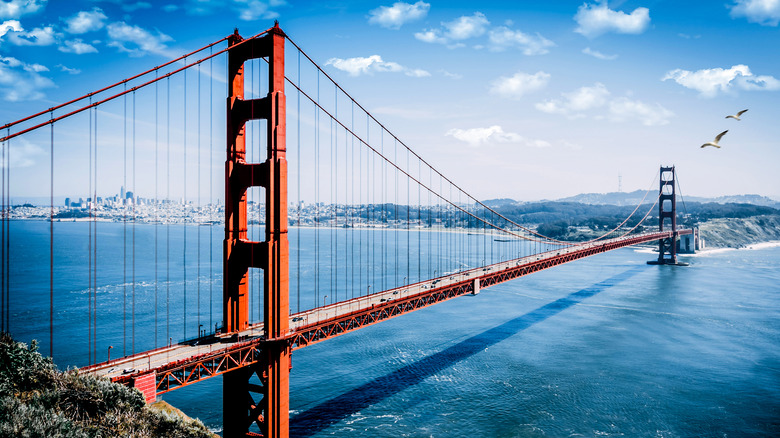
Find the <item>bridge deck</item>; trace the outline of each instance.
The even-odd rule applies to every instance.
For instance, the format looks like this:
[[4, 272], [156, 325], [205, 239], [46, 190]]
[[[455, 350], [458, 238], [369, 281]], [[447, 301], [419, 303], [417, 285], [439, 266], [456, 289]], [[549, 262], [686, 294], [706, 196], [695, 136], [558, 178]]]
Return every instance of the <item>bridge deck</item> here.
[[[293, 350], [452, 298], [474, 292], [475, 285], [484, 288], [547, 268], [618, 248], [670, 237], [671, 231], [646, 233], [567, 247], [447, 275], [426, 281], [332, 304], [290, 316], [290, 335], [284, 340]], [[232, 336], [213, 335], [83, 368], [82, 372], [109, 378], [114, 381], [130, 384], [136, 376], [156, 372], [158, 394], [261, 361], [264, 340], [262, 322]], [[690, 234], [691, 230], [678, 230], [679, 235]]]

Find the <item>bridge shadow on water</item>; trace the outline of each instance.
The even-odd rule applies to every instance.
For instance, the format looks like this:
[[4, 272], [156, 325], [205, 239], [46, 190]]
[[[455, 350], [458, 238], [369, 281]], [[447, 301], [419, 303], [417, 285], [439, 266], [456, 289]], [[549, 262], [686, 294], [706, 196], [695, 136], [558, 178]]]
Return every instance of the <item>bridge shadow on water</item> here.
[[360, 386], [291, 417], [290, 422], [290, 435], [298, 437], [311, 436], [344, 419], [389, 397], [417, 384], [454, 364], [471, 356], [561, 312], [578, 303], [630, 278], [645, 269], [644, 265], [635, 267], [538, 308], [532, 311], [471, 337], [461, 342], [383, 376], [377, 378]]

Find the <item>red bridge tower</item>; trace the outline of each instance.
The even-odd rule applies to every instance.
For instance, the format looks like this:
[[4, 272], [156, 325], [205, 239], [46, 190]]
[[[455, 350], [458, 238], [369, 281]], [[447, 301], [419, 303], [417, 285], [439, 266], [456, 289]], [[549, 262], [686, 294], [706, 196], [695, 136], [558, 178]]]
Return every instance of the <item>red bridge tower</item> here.
[[[287, 200], [286, 119], [284, 59], [285, 34], [276, 24], [264, 37], [244, 41], [237, 30], [229, 39], [228, 69], [229, 93], [227, 104], [227, 139], [225, 225], [223, 272], [224, 277], [223, 310], [225, 335], [236, 334], [248, 327], [248, 268], [264, 269], [264, 321], [265, 339], [255, 365], [223, 374], [224, 437], [254, 436], [247, 430], [256, 422], [264, 437], [288, 437], [290, 348], [287, 339], [289, 335], [289, 258]], [[265, 242], [254, 242], [247, 239], [247, 188], [257, 186], [265, 187], [266, 209]], [[244, 61], [268, 57], [269, 67], [269, 94], [264, 98], [244, 100]], [[262, 163], [246, 163], [245, 125], [248, 120], [267, 119], [267, 160]], [[256, 373], [262, 385], [251, 384], [249, 380]]]
[[676, 193], [675, 166], [665, 167], [660, 167], [659, 186], [659, 209], [658, 213], [659, 219], [659, 231], [663, 233], [666, 223], [671, 228], [672, 234], [670, 238], [659, 239], [659, 253], [658, 260], [648, 261], [648, 264], [669, 265], [686, 265], [677, 261], [677, 240], [678, 236], [676, 215]]

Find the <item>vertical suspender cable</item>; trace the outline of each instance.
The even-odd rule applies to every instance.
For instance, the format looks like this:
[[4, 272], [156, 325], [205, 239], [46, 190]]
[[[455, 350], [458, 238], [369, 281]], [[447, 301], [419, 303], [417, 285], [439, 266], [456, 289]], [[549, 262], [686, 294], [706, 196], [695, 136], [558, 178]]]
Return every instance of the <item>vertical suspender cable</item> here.
[[[92, 321], [93, 327], [92, 332], [93, 338], [92, 345], [94, 350], [92, 355], [97, 363], [97, 276], [97, 272], [98, 268], [97, 263], [98, 244], [97, 231], [97, 216], [93, 217], [94, 223], [93, 228], [94, 236], [93, 241], [94, 245], [93, 276], [93, 316]], [[98, 108], [94, 107], [94, 168], [94, 185], [93, 200], [97, 202], [97, 194], [98, 150]]]
[[330, 203], [332, 207], [332, 212], [333, 222], [329, 228], [330, 233], [330, 250], [331, 256], [330, 260], [331, 266], [330, 265], [331, 300], [336, 302], [336, 292], [334, 275], [337, 271], [336, 252], [335, 246], [336, 246], [334, 229], [336, 226], [335, 222], [336, 216], [336, 212], [335, 211], [337, 207], [336, 200], [334, 196], [334, 182], [335, 174], [334, 170], [335, 162], [335, 148], [333, 143], [334, 135], [333, 127], [334, 123], [333, 118], [330, 121], [329, 143], [330, 169]]
[[[354, 191], [355, 185], [355, 171], [354, 136], [351, 136], [350, 158], [351, 160], [351, 170], [349, 174], [352, 178], [352, 184], [345, 184], [345, 187], [351, 188], [349, 207], [350, 205], [350, 217], [351, 253], [351, 268], [350, 275], [347, 277], [351, 279], [350, 290], [350, 297], [354, 299], [355, 272], [354, 268], [355, 264], [355, 247], [354, 249], [355, 233], [354, 223], [355, 203]], [[351, 105], [352, 109], [352, 120], [351, 124], [354, 129], [354, 105]]]
[[[158, 83], [155, 82], [155, 145], [155, 156], [154, 163], [155, 175], [154, 179], [155, 183], [154, 214], [154, 266], [154, 343], [153, 343], [155, 350], [158, 346], [158, 227], [159, 223], [158, 212], [159, 208], [158, 185], [159, 170], [158, 163], [159, 159], [158, 152], [158, 114], [159, 110], [158, 93]], [[156, 79], [158, 75], [156, 71], [155, 75]]]
[[135, 250], [136, 232], [135, 234], [136, 216], [136, 204], [137, 200], [136, 181], [136, 94], [134, 90], [132, 96], [133, 111], [132, 130], [132, 162], [133, 184], [132, 209], [132, 293], [131, 334], [131, 354], [135, 354], [135, 288], [136, 284], [135, 273], [136, 263]]
[[[87, 273], [88, 279], [88, 365], [93, 364], [92, 351], [92, 242], [92, 224], [93, 226], [92, 217], [93, 211], [92, 206], [88, 199], [88, 210], [89, 214], [88, 229], [88, 269]], [[89, 199], [92, 193], [92, 112], [89, 110], [88, 147], [89, 151], [88, 156], [88, 166], [89, 170], [88, 177], [88, 197]], [[91, 200], [96, 203], [96, 198]], [[88, 102], [92, 102], [91, 96]]]
[[183, 339], [187, 339], [187, 333], [186, 329], [187, 325], [187, 218], [188, 214], [187, 207], [187, 69], [183, 70], [183, 162], [183, 213], [182, 217], [183, 227], [183, 308]]
[[167, 218], [166, 223], [166, 335], [170, 345], [171, 340], [170, 331], [170, 223], [171, 221], [170, 214], [172, 206], [170, 192], [170, 101], [170, 76], [166, 78], [166, 170], [166, 202], [167, 204], [166, 213]]
[[[200, 217], [201, 209], [200, 199], [201, 181], [201, 77], [200, 64], [197, 65], [197, 74], [198, 78], [197, 85], [197, 123], [196, 121], [197, 129], [197, 202], [198, 214]], [[201, 227], [197, 226], [197, 268], [196, 273], [197, 295], [197, 312], [198, 336], [200, 338], [201, 316], [200, 302], [201, 298], [200, 292], [201, 280], [200, 268], [201, 244]]]
[[[10, 243], [11, 237], [10, 226], [10, 222], [7, 217], [11, 205], [10, 192], [10, 176], [11, 172], [10, 167], [10, 156], [11, 140], [6, 140], [6, 160], [5, 174], [6, 182], [5, 188], [6, 192], [6, 221], [5, 225], [6, 227], [5, 242], [6, 248], [5, 252], [6, 256], [5, 261], [6, 270], [5, 281], [6, 286], [5, 305], [5, 328], [6, 332], [10, 333]], [[10, 128], [7, 128], [7, 136], [10, 135]]]
[[6, 332], [6, 324], [5, 315], [6, 289], [5, 287], [7, 274], [5, 268], [6, 266], [5, 261], [6, 255], [5, 251], [6, 231], [6, 216], [7, 212], [5, 196], [6, 191], [5, 182], [6, 184], [5, 170], [7, 166], [5, 158], [6, 141], [3, 141], [0, 145], [0, 209], [2, 209], [2, 213], [0, 225], [0, 331]]
[[319, 145], [320, 133], [319, 124], [320, 120], [319, 113], [320, 89], [320, 74], [318, 69], [317, 74], [317, 105], [314, 106], [315, 116], [315, 122], [314, 126], [315, 132], [315, 160], [314, 164], [315, 182], [314, 186], [315, 194], [315, 279], [315, 285], [314, 304], [313, 308], [317, 308], [319, 304], [319, 252], [319, 190], [320, 186], [319, 175]]
[[[127, 356], [126, 350], [127, 340], [127, 325], [126, 327], [127, 311], [126, 304], [127, 298], [127, 211], [125, 191], [127, 187], [127, 95], [123, 95], [123, 185], [120, 194], [123, 213], [123, 356]], [[126, 84], [124, 87], [126, 92]]]
[[[362, 148], [359, 144], [358, 151], [358, 198], [357, 207], [358, 221], [359, 223], [363, 221], [363, 212], [362, 195], [363, 181], [362, 174], [363, 170], [362, 155]], [[362, 266], [363, 262], [362, 257], [363, 228], [367, 227], [361, 227], [358, 231], [358, 297], [362, 294], [363, 287], [362, 278]], [[353, 125], [354, 123], [354, 102], [352, 102]]]
[[6, 150], [8, 141], [5, 141], [0, 144], [0, 177], [0, 207], [2, 210], [2, 221], [0, 224], [0, 236], [1, 234], [0, 244], [0, 272], [0, 331], [7, 332], [6, 310], [6, 279], [8, 275], [6, 268], [6, 254], [5, 250], [7, 215], [7, 207], [5, 195], [6, 193], [6, 169], [8, 165], [6, 161]]
[[[214, 273], [213, 258], [213, 227], [214, 229], [213, 216], [214, 209], [213, 206], [213, 175], [214, 171], [213, 166], [213, 86], [214, 79], [213, 74], [213, 57], [209, 61], [209, 75], [210, 79], [209, 90], [209, 182], [209, 238], [208, 242], [209, 248], [209, 330], [213, 324], [213, 277]], [[213, 56], [213, 46], [209, 54]]]
[[332, 136], [331, 137], [331, 145], [333, 160], [331, 164], [332, 178], [333, 184], [331, 188], [331, 197], [333, 205], [333, 222], [331, 230], [332, 240], [332, 261], [335, 265], [331, 271], [333, 275], [333, 291], [332, 302], [338, 302], [338, 260], [339, 254], [338, 249], [337, 230], [338, 226], [337, 222], [338, 206], [338, 143], [337, 139], [338, 127], [336, 123], [338, 115], [338, 89], [334, 86], [334, 94], [335, 116], [337, 118], [332, 120], [331, 125]]
[[[370, 177], [373, 175], [373, 168], [369, 168], [369, 163], [371, 160], [371, 155], [367, 150], [366, 159], [366, 195], [365, 212], [367, 226], [371, 224], [371, 210], [372, 206], [371, 202], [373, 192], [371, 182], [374, 180]], [[368, 226], [366, 228], [366, 244], [371, 246], [372, 252], [366, 251], [366, 282], [369, 286], [373, 281], [371, 275], [373, 271], [372, 267], [375, 262], [372, 257], [373, 250], [373, 245], [369, 245], [369, 241], [373, 243], [374, 230], [369, 233]], [[370, 119], [366, 116], [366, 141], [370, 142]], [[363, 204], [362, 197], [362, 183], [360, 184], [361, 190], [361, 205]], [[363, 147], [360, 148], [361, 160], [362, 164], [362, 153]], [[361, 164], [361, 181], [362, 179], [362, 170], [363, 166]], [[362, 296], [363, 288], [361, 284], [361, 294]], [[368, 292], [368, 286], [364, 289]], [[361, 250], [362, 248], [362, 238], [361, 240]]]
[[[10, 225], [10, 221], [6, 220], [6, 261], [6, 274], [5, 278], [6, 284], [6, 304], [5, 308], [6, 316], [6, 331], [10, 333], [10, 244], [11, 238]], [[6, 146], [6, 177], [7, 181], [6, 188], [6, 201], [9, 209], [11, 204], [10, 191], [11, 178], [10, 159], [11, 141], [7, 139]], [[7, 135], [10, 135], [10, 127], [7, 131]]]
[[[301, 311], [300, 300], [300, 292], [301, 264], [300, 260], [301, 248], [301, 187], [301, 142], [300, 135], [301, 129], [300, 116], [301, 112], [300, 103], [300, 97], [301, 93], [299, 88], [297, 92], [297, 105], [296, 109], [297, 113], [297, 161], [297, 172], [298, 176], [297, 187], [297, 228], [296, 237], [297, 245], [296, 256], [297, 260], [296, 265], [297, 272], [296, 285], [296, 296], [297, 294], [296, 309], [297, 313]], [[301, 81], [300, 74], [300, 50], [297, 53], [297, 77], [299, 82]]]
[[[395, 257], [394, 272], [396, 273], [393, 286], [397, 286], [399, 283], [398, 279], [400, 270], [399, 261], [399, 234], [400, 228], [398, 225], [399, 216], [398, 207], [400, 201], [399, 197], [398, 176], [398, 171], [397, 169], [393, 171], [395, 175], [394, 182], [394, 193], [395, 197], [394, 210], [395, 233], [394, 231], [395, 239]], [[397, 142], [394, 138], [394, 162], [398, 164], [397, 149]]]
[[[386, 206], [387, 202], [387, 175], [385, 161], [381, 161], [382, 171], [382, 175], [381, 179], [382, 185], [382, 192], [381, 196], [382, 202], [382, 217], [384, 225], [382, 229], [382, 291], [387, 290], [387, 259], [386, 255], [387, 245], [387, 227], [388, 227]], [[384, 155], [384, 150], [383, 145], [384, 141], [384, 131], [380, 131], [381, 154]]]
[[[50, 287], [49, 332], [49, 337], [50, 357], [53, 357], [53, 332], [54, 302], [54, 232], [53, 228], [54, 204], [53, 196], [54, 186], [54, 125], [52, 122], [50, 134], [50, 249]], [[53, 120], [53, 111], [49, 115]]]

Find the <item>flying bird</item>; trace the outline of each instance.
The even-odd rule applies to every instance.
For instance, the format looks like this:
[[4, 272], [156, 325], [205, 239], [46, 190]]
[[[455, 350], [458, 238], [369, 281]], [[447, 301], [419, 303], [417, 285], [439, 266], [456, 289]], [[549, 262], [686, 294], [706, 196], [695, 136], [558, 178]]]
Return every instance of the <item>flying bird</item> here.
[[735, 115], [729, 115], [724, 118], [732, 118], [738, 121], [741, 121], [740, 116], [747, 111], [749, 110], [747, 109], [740, 111]]
[[718, 148], [722, 147], [717, 143], [721, 140], [721, 138], [729, 131], [727, 130], [722, 132], [715, 137], [714, 141], [705, 143], [706, 144], [701, 145], [701, 149], [707, 146], [712, 146]]

